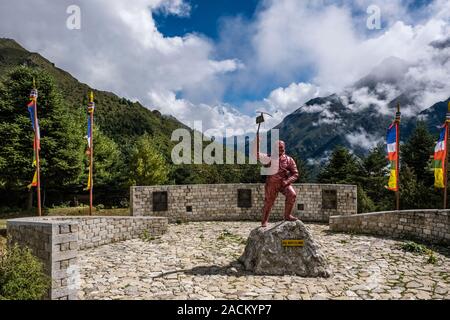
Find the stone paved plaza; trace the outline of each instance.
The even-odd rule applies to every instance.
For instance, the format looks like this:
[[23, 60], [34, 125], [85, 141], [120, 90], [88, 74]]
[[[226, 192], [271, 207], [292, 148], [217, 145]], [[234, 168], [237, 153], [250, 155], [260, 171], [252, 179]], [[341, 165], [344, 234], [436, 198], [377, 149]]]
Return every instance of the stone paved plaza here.
[[333, 271], [332, 278], [304, 278], [293, 276], [256, 276], [244, 271], [237, 260], [244, 250], [246, 238], [251, 230], [258, 226], [257, 222], [193, 222], [185, 224], [171, 224], [166, 234], [155, 239], [150, 238], [133, 240], [106, 245], [80, 252], [81, 282], [80, 299], [295, 299], [450, 299], [450, 248], [435, 248], [436, 264], [427, 264], [427, 255], [405, 252], [400, 247], [402, 241], [366, 236], [328, 232], [328, 224], [306, 224], [320, 243]]

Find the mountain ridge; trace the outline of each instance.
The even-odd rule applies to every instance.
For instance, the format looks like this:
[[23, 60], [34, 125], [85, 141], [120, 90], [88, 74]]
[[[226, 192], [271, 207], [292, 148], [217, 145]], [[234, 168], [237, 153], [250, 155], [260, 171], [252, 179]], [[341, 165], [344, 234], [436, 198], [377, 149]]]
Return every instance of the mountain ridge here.
[[444, 121], [449, 99], [438, 102], [415, 114], [411, 114], [412, 106], [420, 92], [421, 86], [403, 85], [404, 75], [412, 65], [404, 60], [394, 57], [390, 57], [374, 68], [370, 73], [339, 93], [334, 93], [326, 96], [313, 98], [302, 105], [283, 119], [281, 123], [273, 128], [280, 130], [280, 138], [285, 141], [291, 153], [312, 163], [316, 163], [326, 159], [333, 149], [339, 145], [350, 149], [358, 156], [365, 156], [370, 149], [379, 143], [383, 143], [387, 128], [394, 119], [397, 105], [404, 106], [401, 127], [402, 142], [409, 137], [416, 125], [417, 120], [425, 121], [431, 133], [438, 133], [435, 128]]
[[79, 81], [68, 72], [58, 67], [53, 63], [38, 53], [28, 51], [16, 41], [12, 39], [0, 38], [0, 80], [4, 77], [9, 70], [17, 66], [23, 65], [35, 68], [40, 68], [46, 71], [56, 80], [56, 84], [63, 94], [68, 103], [76, 107], [85, 109], [87, 105], [87, 96], [90, 91], [94, 92], [96, 104], [96, 122], [105, 134], [121, 145], [126, 144], [129, 139], [133, 139], [145, 133], [145, 132], [162, 137], [167, 144], [170, 144], [170, 136], [172, 131], [178, 128], [190, 129], [174, 117], [168, 117], [155, 110], [151, 110], [145, 107], [139, 102], [133, 102], [108, 91], [104, 91], [93, 88], [86, 84]]

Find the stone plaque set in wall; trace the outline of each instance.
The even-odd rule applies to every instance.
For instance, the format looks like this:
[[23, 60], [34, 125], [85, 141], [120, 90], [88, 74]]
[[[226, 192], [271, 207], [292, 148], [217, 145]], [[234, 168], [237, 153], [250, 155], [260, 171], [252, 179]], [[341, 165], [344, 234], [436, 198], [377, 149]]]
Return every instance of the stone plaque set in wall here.
[[153, 201], [153, 211], [157, 212], [160, 211], [167, 211], [168, 209], [168, 195], [167, 191], [162, 191], [160, 192], [154, 192], [152, 193]]
[[322, 190], [322, 209], [327, 209], [336, 210], [337, 208], [337, 191], [332, 189], [328, 189], [330, 190]]

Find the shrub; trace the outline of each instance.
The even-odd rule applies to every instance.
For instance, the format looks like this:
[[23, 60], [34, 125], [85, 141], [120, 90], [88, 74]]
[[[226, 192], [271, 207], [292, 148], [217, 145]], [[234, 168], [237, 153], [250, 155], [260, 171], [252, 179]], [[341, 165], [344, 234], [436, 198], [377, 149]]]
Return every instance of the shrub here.
[[140, 237], [142, 241], [146, 242], [150, 242], [156, 239], [157, 238], [151, 235], [150, 234], [148, 230], [144, 230]]
[[418, 244], [412, 241], [407, 241], [402, 244], [401, 247], [404, 251], [412, 252], [418, 254], [424, 254], [428, 255], [428, 257], [426, 261], [426, 263], [430, 264], [434, 264], [437, 262], [437, 258], [432, 250], [421, 244]]
[[128, 208], [129, 206], [129, 202], [127, 198], [124, 198], [120, 200], [119, 207], [122, 208]]
[[50, 281], [49, 277], [45, 275], [42, 262], [37, 259], [31, 252], [30, 248], [23, 248], [15, 244], [8, 247], [0, 256], [0, 300], [4, 299], [13, 300], [34, 300], [43, 299], [47, 293], [50, 286]]
[[418, 244], [412, 241], [409, 241], [402, 243], [401, 247], [404, 251], [416, 253], [423, 254], [427, 252], [427, 248], [423, 245], [422, 244]]

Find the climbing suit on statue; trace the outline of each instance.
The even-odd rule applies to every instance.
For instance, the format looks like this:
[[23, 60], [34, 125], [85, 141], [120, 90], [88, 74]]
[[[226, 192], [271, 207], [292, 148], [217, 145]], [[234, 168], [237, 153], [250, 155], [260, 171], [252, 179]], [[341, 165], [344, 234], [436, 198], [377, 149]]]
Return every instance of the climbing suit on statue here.
[[[292, 215], [292, 210], [296, 201], [296, 192], [292, 185], [299, 177], [298, 170], [295, 161], [290, 157], [285, 154], [285, 143], [282, 141], [278, 141], [279, 155], [277, 172], [271, 175], [267, 176], [265, 186], [265, 197], [263, 210], [262, 227], [266, 227], [269, 219], [270, 212], [277, 197], [280, 191], [285, 197], [285, 206], [284, 219], [288, 221], [294, 221], [298, 219]], [[258, 153], [258, 159], [270, 164], [270, 156], [263, 153]]]

